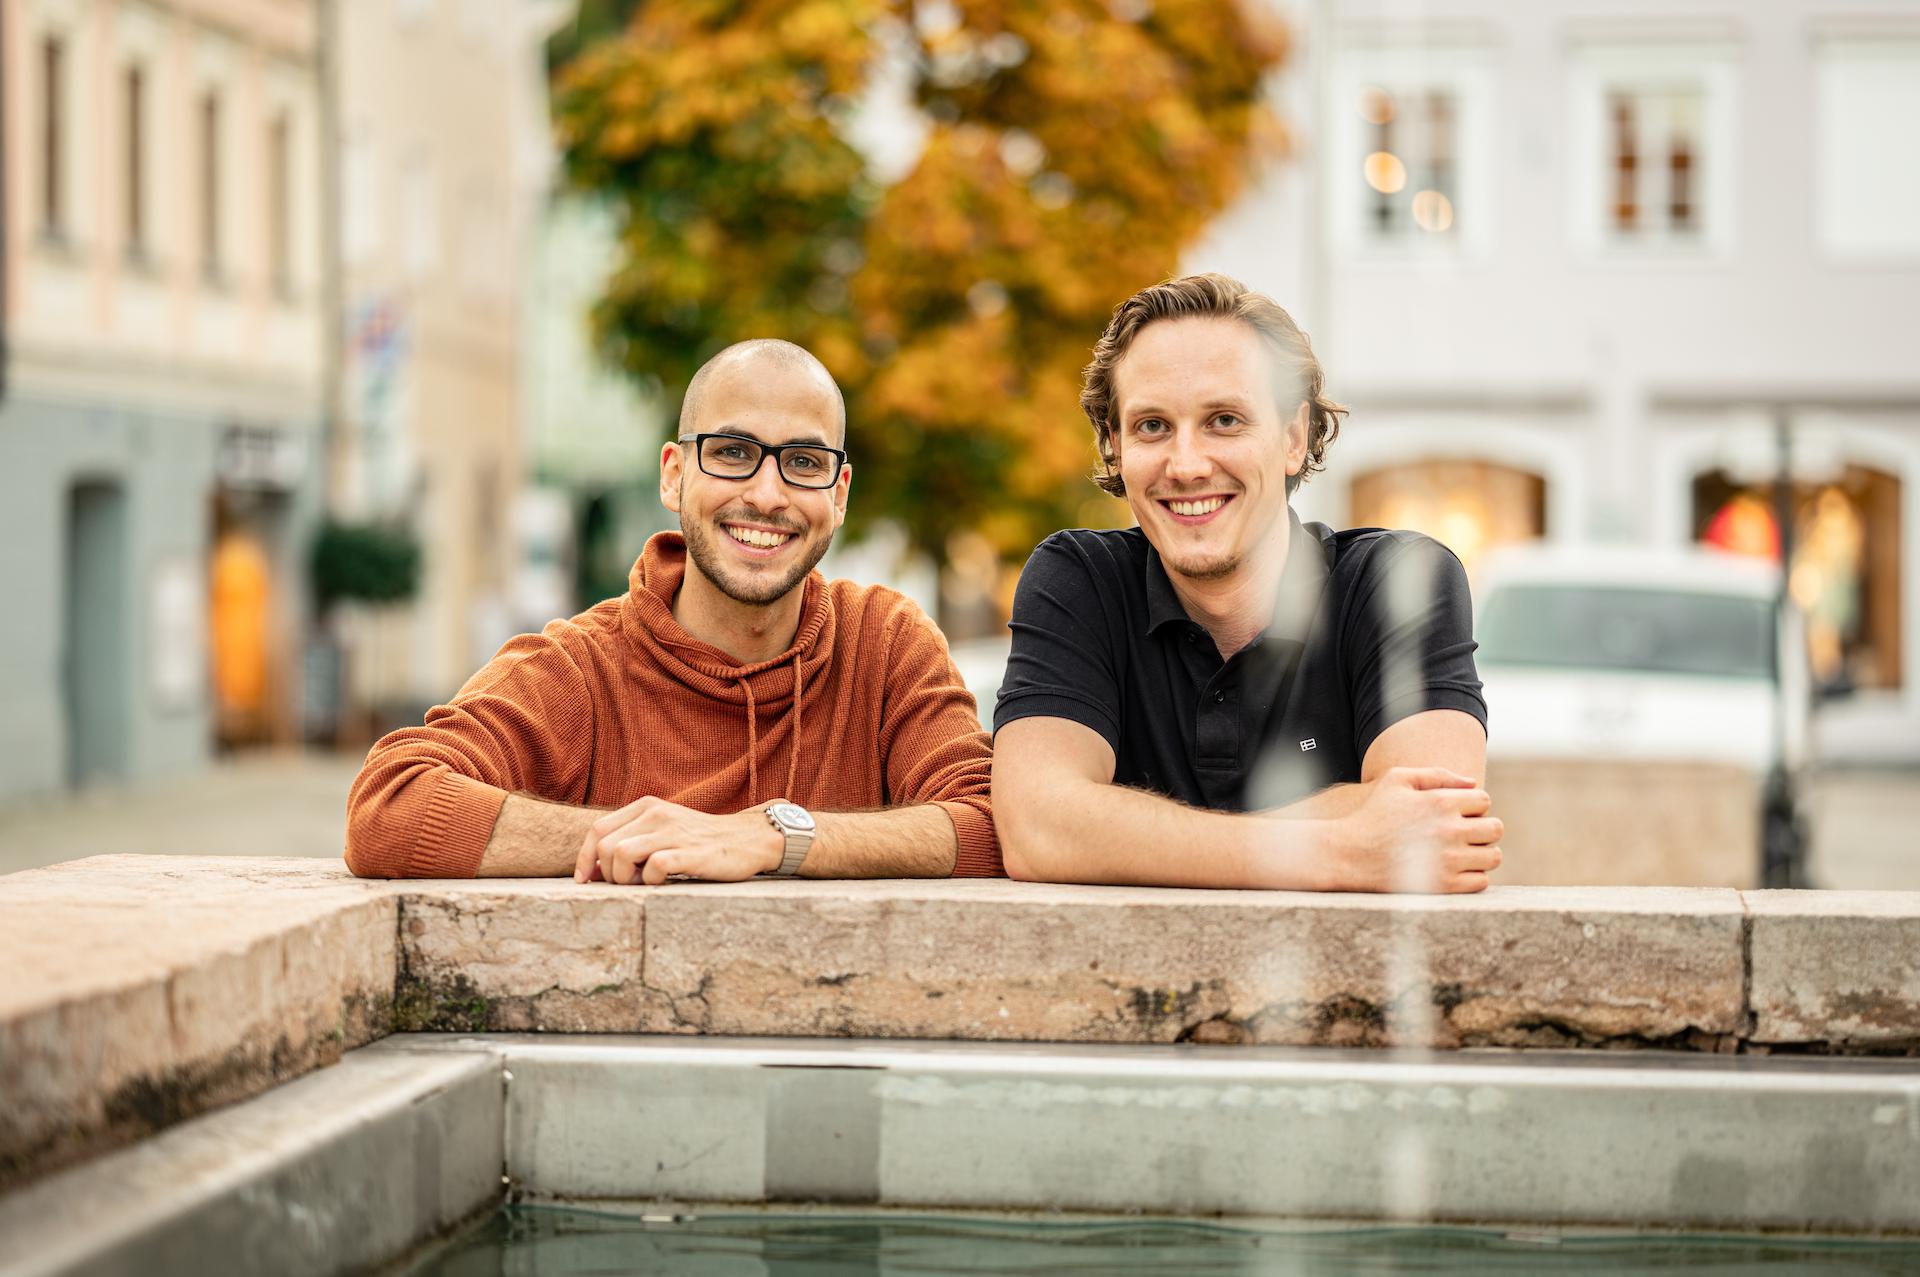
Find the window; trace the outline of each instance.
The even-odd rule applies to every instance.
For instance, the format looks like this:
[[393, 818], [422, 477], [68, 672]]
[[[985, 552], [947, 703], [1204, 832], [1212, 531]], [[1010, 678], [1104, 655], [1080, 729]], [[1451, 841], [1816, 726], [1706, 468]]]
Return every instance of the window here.
[[1920, 130], [1912, 126], [1920, 117], [1920, 37], [1899, 38], [1836, 38], [1823, 40], [1816, 46], [1815, 219], [1819, 243], [1828, 254], [1845, 259], [1920, 258]]
[[42, 164], [41, 217], [43, 230], [48, 238], [57, 240], [65, 238], [66, 228], [64, 154], [66, 121], [63, 109], [65, 94], [65, 43], [60, 36], [50, 35], [43, 39], [41, 49], [42, 75]]
[[[1696, 474], [1692, 482], [1694, 539], [1718, 550], [1777, 562], [1782, 551], [1776, 496], [1785, 495], [1792, 514], [1790, 591], [1801, 609], [1811, 671], [1818, 684], [1890, 689], [1903, 686], [1903, 610], [1902, 479], [1894, 473], [1855, 463], [1834, 464], [1821, 479], [1796, 481], [1788, 494], [1777, 494], [1770, 479], [1717, 469]], [[1844, 458], [1847, 450], [1841, 439], [1830, 434], [1821, 446]], [[1802, 442], [1818, 439], [1824, 430], [1795, 431]]]
[[200, 102], [200, 159], [201, 251], [203, 275], [208, 282], [217, 282], [223, 277], [220, 206], [222, 191], [222, 176], [220, 159], [221, 103], [217, 90], [209, 89], [203, 93]]
[[1331, 171], [1326, 186], [1326, 217], [1335, 245], [1352, 257], [1403, 260], [1409, 253], [1455, 259], [1482, 256], [1492, 249], [1495, 140], [1493, 54], [1486, 45], [1473, 43], [1381, 43], [1370, 33], [1351, 35], [1355, 43], [1336, 52], [1328, 86], [1327, 151]]
[[1736, 192], [1734, 166], [1738, 134], [1735, 98], [1735, 46], [1730, 42], [1669, 43], [1651, 39], [1576, 44], [1569, 64], [1570, 176], [1568, 187], [1575, 243], [1588, 253], [1719, 254], [1731, 248]]
[[1492, 548], [1539, 539], [1547, 527], [1547, 480], [1531, 471], [1481, 459], [1431, 457], [1385, 465], [1355, 474], [1349, 489], [1349, 525], [1411, 529], [1439, 539], [1471, 568]]
[[1370, 147], [1360, 166], [1360, 178], [1365, 181], [1369, 231], [1377, 237], [1388, 238], [1422, 234], [1445, 235], [1453, 233], [1456, 218], [1458, 105], [1455, 92], [1439, 87], [1397, 91], [1371, 85], [1361, 93], [1357, 109], [1369, 129]]
[[287, 111], [281, 110], [269, 125], [267, 152], [267, 229], [270, 277], [274, 288], [283, 297], [292, 293], [291, 199], [291, 122]]
[[1696, 85], [1665, 88], [1617, 89], [1608, 93], [1607, 110], [1610, 182], [1608, 216], [1616, 236], [1678, 237], [1696, 235], [1701, 227], [1696, 163], [1698, 154], [1703, 96]]
[[124, 154], [125, 158], [124, 180], [125, 184], [124, 228], [128, 257], [135, 261], [144, 261], [148, 255], [148, 234], [145, 198], [145, 78], [142, 66], [134, 64], [127, 67], [124, 74], [125, 120]]

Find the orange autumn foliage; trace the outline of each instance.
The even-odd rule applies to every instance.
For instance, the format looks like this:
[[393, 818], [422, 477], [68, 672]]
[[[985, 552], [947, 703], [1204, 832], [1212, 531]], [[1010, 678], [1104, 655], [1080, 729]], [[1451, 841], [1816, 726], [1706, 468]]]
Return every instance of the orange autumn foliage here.
[[[1283, 133], [1260, 102], [1261, 80], [1285, 54], [1285, 31], [1231, 0], [744, 0], [644, 0], [615, 34], [583, 47], [555, 75], [556, 116], [570, 184], [614, 204], [622, 215], [619, 262], [592, 317], [603, 350], [621, 368], [677, 394], [700, 363], [732, 340], [782, 335], [816, 351], [847, 389], [860, 519], [898, 519], [918, 546], [939, 554], [956, 531], [982, 531], [1006, 556], [1020, 557], [1045, 533], [1088, 516], [1091, 433], [1077, 406], [1080, 372], [1114, 305], [1141, 286], [1175, 273], [1181, 253], [1240, 192], [1259, 161], [1281, 150]], [[904, 70], [925, 131], [916, 162], [884, 184], [848, 136], [874, 76]]]

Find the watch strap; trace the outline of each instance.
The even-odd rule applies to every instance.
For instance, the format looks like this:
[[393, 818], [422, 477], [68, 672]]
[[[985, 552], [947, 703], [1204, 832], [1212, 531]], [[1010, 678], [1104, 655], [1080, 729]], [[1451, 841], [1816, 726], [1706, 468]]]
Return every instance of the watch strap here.
[[772, 825], [783, 834], [784, 848], [780, 864], [774, 869], [765, 872], [763, 876], [794, 877], [810, 851], [816, 831], [812, 829], [800, 829], [785, 824], [774, 816], [773, 807], [787, 805], [784, 799], [766, 805], [763, 811]]

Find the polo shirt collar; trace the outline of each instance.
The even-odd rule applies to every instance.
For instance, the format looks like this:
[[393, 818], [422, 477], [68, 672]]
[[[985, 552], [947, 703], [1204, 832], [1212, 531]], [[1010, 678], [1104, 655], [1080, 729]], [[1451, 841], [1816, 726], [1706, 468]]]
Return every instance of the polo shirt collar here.
[[1164, 626], [1178, 622], [1191, 623], [1173, 587], [1156, 548], [1149, 541], [1145, 564], [1145, 587], [1148, 606], [1145, 633], [1150, 635]]
[[[1329, 572], [1332, 553], [1331, 532], [1319, 523], [1308, 528], [1288, 505], [1289, 546], [1273, 618], [1255, 642], [1276, 639], [1296, 643], [1304, 643]], [[1145, 566], [1147, 614], [1144, 632], [1150, 635], [1173, 622], [1193, 624], [1180, 601], [1156, 549], [1149, 543]]]

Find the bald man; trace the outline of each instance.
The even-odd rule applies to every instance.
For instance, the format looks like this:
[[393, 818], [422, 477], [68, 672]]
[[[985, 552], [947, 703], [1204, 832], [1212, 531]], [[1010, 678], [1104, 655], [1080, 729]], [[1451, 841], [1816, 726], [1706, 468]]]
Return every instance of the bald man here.
[[510, 642], [447, 703], [375, 744], [350, 794], [346, 863], [364, 877], [558, 876], [620, 884], [778, 876], [899, 877], [1001, 874], [989, 804], [990, 752], [973, 704], [934, 624], [897, 591], [824, 579], [815, 568], [844, 519], [851, 485], [842, 394], [825, 368], [804, 349], [765, 339], [731, 346], [705, 364], [688, 385], [676, 438], [662, 447], [660, 497], [681, 527], [652, 537], [632, 569], [628, 593]]

